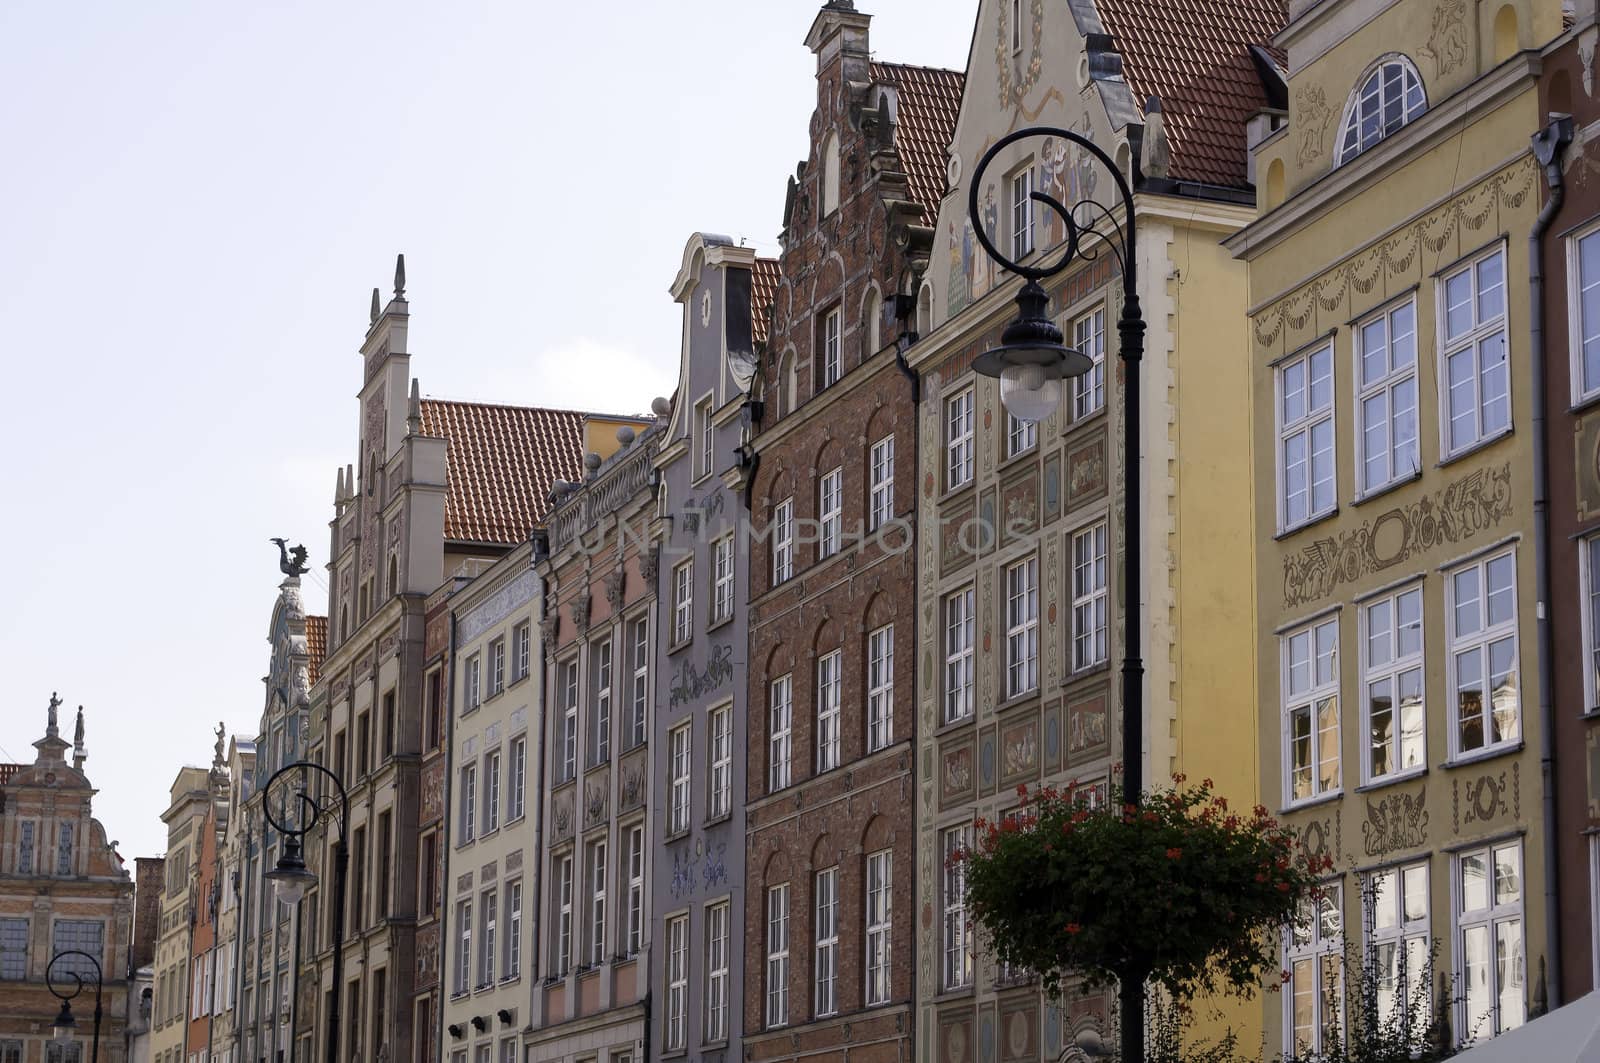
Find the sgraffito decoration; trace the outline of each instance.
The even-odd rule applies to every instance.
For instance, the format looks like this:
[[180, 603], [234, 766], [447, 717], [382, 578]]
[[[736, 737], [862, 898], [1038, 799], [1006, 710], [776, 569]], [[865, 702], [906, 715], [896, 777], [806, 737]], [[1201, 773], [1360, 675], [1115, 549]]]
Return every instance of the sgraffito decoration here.
[[703, 669], [697, 670], [691, 661], [680, 660], [669, 694], [669, 707], [674, 708], [710, 693], [732, 678], [734, 670], [731, 644], [724, 644], [713, 647]]
[[1437, 76], [1443, 77], [1466, 61], [1468, 49], [1468, 42], [1465, 24], [1466, 0], [1441, 0], [1432, 15], [1432, 27], [1427, 43], [1420, 53], [1433, 59]]
[[1332, 111], [1326, 101], [1323, 87], [1312, 85], [1299, 88], [1296, 97], [1298, 112], [1296, 123], [1299, 129], [1299, 140], [1296, 153], [1296, 160], [1302, 168], [1313, 166], [1323, 153], [1326, 130], [1332, 118]]
[[1369, 797], [1366, 802], [1366, 821], [1361, 824], [1365, 851], [1368, 856], [1381, 857], [1392, 852], [1424, 846], [1429, 816], [1426, 807], [1426, 790], [1416, 794], [1394, 793], [1375, 801]]

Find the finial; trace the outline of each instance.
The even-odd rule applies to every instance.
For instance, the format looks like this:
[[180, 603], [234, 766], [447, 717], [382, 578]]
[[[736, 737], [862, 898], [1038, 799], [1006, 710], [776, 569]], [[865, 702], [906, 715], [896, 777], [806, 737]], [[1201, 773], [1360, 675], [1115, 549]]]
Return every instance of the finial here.
[[47, 737], [57, 737], [59, 733], [58, 722], [58, 709], [62, 701], [58, 696], [57, 692], [53, 691], [49, 702], [47, 724]]
[[336, 473], [335, 502], [336, 506], [343, 501], [345, 492], [344, 479], [344, 471], [343, 467], [338, 467]]
[[381, 308], [379, 288], [375, 287], [371, 291], [370, 314], [369, 324], [375, 324], [381, 315]]
[[397, 299], [403, 298], [406, 284], [404, 254], [400, 253], [397, 257], [394, 279], [394, 294]]
[[603, 460], [599, 454], [595, 452], [587, 452], [584, 458], [584, 465], [591, 475], [598, 471], [603, 462]]
[[671, 404], [669, 400], [664, 397], [658, 397], [652, 400], [651, 407], [652, 413], [658, 417], [666, 417], [671, 411]]
[[75, 729], [73, 764], [75, 770], [81, 771], [83, 763], [87, 756], [84, 742], [85, 738], [85, 727], [83, 706], [79, 705], [77, 711]]
[[615, 434], [618, 441], [624, 449], [631, 444], [637, 435], [630, 425], [623, 425], [618, 427]]
[[421, 435], [420, 385], [418, 378], [413, 377], [411, 381], [411, 387], [408, 405], [407, 421], [409, 435]]

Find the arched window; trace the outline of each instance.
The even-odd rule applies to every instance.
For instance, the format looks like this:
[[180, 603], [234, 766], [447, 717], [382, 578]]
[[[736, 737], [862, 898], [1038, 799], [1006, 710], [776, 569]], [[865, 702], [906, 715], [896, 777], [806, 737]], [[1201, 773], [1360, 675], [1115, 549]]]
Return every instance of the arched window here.
[[882, 346], [881, 339], [882, 306], [878, 291], [875, 287], [869, 289], [863, 302], [862, 315], [862, 322], [864, 326], [865, 346], [860, 359], [865, 361], [877, 352]]
[[822, 217], [830, 216], [838, 207], [840, 195], [840, 153], [838, 134], [830, 132], [823, 149], [822, 200]]
[[1346, 104], [1335, 165], [1343, 164], [1395, 132], [1426, 110], [1426, 101], [1421, 81], [1413, 64], [1405, 57], [1395, 54], [1383, 58], [1370, 70]]

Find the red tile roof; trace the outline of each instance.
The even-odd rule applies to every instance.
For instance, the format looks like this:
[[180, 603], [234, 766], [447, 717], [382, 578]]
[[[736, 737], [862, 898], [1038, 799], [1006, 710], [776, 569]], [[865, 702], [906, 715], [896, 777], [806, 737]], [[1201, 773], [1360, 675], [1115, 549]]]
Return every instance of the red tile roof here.
[[516, 545], [524, 541], [547, 507], [548, 494], [554, 479], [581, 480], [584, 412], [439, 400], [424, 398], [421, 403], [423, 434], [448, 439], [445, 533], [446, 541]]
[[326, 616], [306, 615], [306, 632], [309, 661], [308, 674], [310, 683], [315, 684], [318, 679], [321, 662], [325, 659], [327, 643], [327, 620]]
[[1171, 154], [1170, 177], [1232, 187], [1247, 187], [1245, 120], [1269, 102], [1248, 47], [1267, 44], [1287, 23], [1285, 0], [1096, 0], [1097, 11], [1123, 59], [1124, 75], [1141, 110], [1151, 95], [1160, 97]]
[[770, 309], [774, 304], [781, 277], [779, 262], [775, 259], [757, 257], [752, 272], [751, 304], [753, 340], [762, 344], [768, 339], [769, 317]]
[[870, 65], [873, 82], [891, 85], [896, 89], [898, 99], [896, 147], [906, 172], [910, 197], [923, 208], [925, 224], [934, 225], [946, 187], [949, 148], [959, 112], [964, 81], [963, 72], [937, 68], [875, 62]]

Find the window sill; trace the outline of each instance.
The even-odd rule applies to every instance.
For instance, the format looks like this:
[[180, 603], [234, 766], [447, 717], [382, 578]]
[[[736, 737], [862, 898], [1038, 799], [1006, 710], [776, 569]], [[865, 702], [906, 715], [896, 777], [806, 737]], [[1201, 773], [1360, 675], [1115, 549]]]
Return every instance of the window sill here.
[[1025, 459], [1038, 457], [1039, 449], [1037, 440], [1033, 445], [1002, 459], [997, 466], [996, 475], [1002, 477], [1012, 468], [1022, 465]]
[[690, 837], [692, 831], [688, 828], [684, 828], [677, 831], [668, 833], [664, 835], [662, 840], [664, 844], [672, 844]]
[[713, 621], [708, 624], [706, 630], [708, 634], [730, 624], [734, 620], [734, 616], [731, 612], [729, 615]]
[[726, 1037], [715, 1041], [704, 1042], [701, 1047], [702, 1051], [713, 1051], [726, 1049], [728, 1042]]
[[1486, 449], [1514, 434], [1514, 423], [1491, 435], [1484, 437], [1469, 445], [1459, 450], [1444, 456], [1436, 463], [1435, 468], [1441, 469]]
[[475, 704], [463, 707], [460, 714], [463, 719], [475, 713], [481, 707], [482, 703], [481, 701]]
[[975, 994], [975, 987], [971, 983], [961, 986], [944, 989], [935, 995], [932, 1002], [937, 1005], [953, 1001], [972, 998]]
[[1344, 797], [1344, 789], [1340, 787], [1322, 794], [1289, 803], [1280, 808], [1278, 815], [1282, 815], [1295, 813], [1338, 801]]
[[732, 816], [731, 809], [728, 811], [711, 816], [704, 820], [701, 828], [706, 829], [731, 821]]
[[1111, 669], [1110, 657], [1079, 669], [1069, 671], [1061, 682], [1061, 686], [1065, 687], [1099, 675], [1109, 673]]
[[502, 977], [498, 983], [498, 986], [503, 987], [519, 982], [521, 977], [520, 972]]
[[1107, 411], [1107, 406], [1103, 399], [1099, 406], [1081, 415], [1077, 415], [1075, 409], [1076, 396], [1064, 394], [1062, 401], [1062, 410], [1067, 416], [1062, 435], [1067, 436], [1075, 433], [1098, 420], [1106, 417]]
[[1282, 541], [1312, 527], [1337, 517], [1341, 509], [1336, 505], [1328, 511], [1309, 518], [1297, 524], [1283, 528], [1274, 535], [1274, 541]]
[[1041, 691], [1037, 686], [1028, 690], [1005, 698], [997, 703], [994, 710], [996, 715], [1003, 713], [1012, 708], [1023, 704], [1032, 699], [1039, 699]]
[[976, 718], [976, 710], [963, 716], [940, 724], [933, 730], [933, 737], [938, 738], [953, 732], [962, 727], [972, 725]]
[[531, 677], [531, 666], [529, 671], [521, 675], [514, 676], [506, 688], [508, 690], [517, 686]]
[[1581, 720], [1600, 720], [1600, 705], [1589, 709], [1579, 714], [1578, 718]]
[[1429, 770], [1427, 765], [1410, 769], [1374, 779], [1354, 788], [1353, 793], [1366, 793], [1386, 788], [1395, 785], [1412, 781], [1426, 776]]
[[1600, 389], [1577, 399], [1569, 406], [1567, 413], [1571, 415], [1576, 415], [1584, 413], [1600, 404]]
[[1520, 739], [1509, 742], [1504, 742], [1467, 753], [1455, 755], [1439, 766], [1445, 770], [1470, 766], [1507, 755], [1521, 752], [1525, 747], [1524, 740]]
[[943, 492], [934, 502], [937, 507], [942, 508], [948, 503], [955, 501], [961, 494], [975, 491], [976, 479], [976, 473], [974, 476], [961, 484], [951, 487], [946, 487]]
[[666, 651], [669, 656], [677, 653], [693, 644], [693, 637], [691, 636], [675, 643], [669, 644]]
[[1420, 468], [1407, 475], [1393, 480], [1359, 494], [1348, 503], [1354, 508], [1361, 506], [1421, 479], [1423, 474]]

